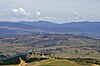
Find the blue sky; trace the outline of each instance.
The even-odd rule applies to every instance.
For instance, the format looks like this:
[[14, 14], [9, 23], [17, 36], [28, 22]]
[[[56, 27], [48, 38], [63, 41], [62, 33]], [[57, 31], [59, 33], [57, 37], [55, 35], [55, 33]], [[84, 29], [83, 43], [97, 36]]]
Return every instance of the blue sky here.
[[100, 21], [100, 0], [0, 0], [0, 21], [6, 21], [4, 20], [9, 21], [31, 21], [40, 20], [51, 21], [57, 23], [62, 23], [76, 21], [74, 22], [79, 21]]

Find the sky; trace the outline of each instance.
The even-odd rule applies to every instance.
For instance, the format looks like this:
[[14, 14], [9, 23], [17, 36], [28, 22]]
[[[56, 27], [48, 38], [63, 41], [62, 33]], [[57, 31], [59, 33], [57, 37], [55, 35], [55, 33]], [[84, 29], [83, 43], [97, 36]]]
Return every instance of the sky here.
[[51, 21], [55, 23], [65, 23], [70, 22], [85, 21], [100, 21], [100, 0], [0, 0], [0, 21], [41, 21], [39, 20], [44, 21]]

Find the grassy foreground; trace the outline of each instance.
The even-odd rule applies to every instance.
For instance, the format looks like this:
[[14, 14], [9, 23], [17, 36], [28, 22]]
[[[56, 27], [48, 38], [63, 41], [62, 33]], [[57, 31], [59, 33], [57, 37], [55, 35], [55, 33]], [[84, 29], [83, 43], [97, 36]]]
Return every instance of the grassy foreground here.
[[38, 61], [30, 63], [22, 63], [22, 65], [21, 64], [17, 65], [0, 65], [2, 66], [100, 66], [100, 65], [93, 64], [89, 65], [80, 65], [74, 62], [66, 60], [62, 60], [54, 59], [48, 59], [46, 60]]
[[29, 63], [28, 66], [34, 66], [32, 65], [37, 66], [79, 66], [79, 65], [73, 62], [67, 60], [63, 60], [51, 59], [47, 59], [49, 60], [45, 60], [37, 62]]
[[[83, 65], [76, 63], [78, 62], [71, 61], [64, 59], [57, 59], [49, 57], [48, 58], [48, 59], [39, 60], [35, 59], [35, 60], [37, 61], [33, 61], [34, 59], [33, 60], [31, 59], [34, 58], [41, 58], [43, 57], [38, 55], [34, 55], [32, 56], [27, 56], [26, 58], [32, 60], [32, 63], [31, 61], [30, 63], [29, 61], [27, 64], [24, 60], [20, 59], [25, 57], [23, 55], [19, 60], [19, 64], [7, 65], [0, 65], [1, 66], [100, 66], [100, 65], [92, 64], [87, 64], [85, 65], [81, 64]], [[6, 64], [7, 63], [10, 62], [11, 64], [10, 60], [11, 62], [12, 59], [8, 60], [6, 60]], [[13, 62], [15, 58], [16, 59], [19, 57], [21, 56], [19, 56], [14, 58], [13, 58]], [[8, 62], [7, 62], [7, 61], [8, 61]]]
[[71, 61], [63, 60], [51, 59], [47, 59], [49, 60], [44, 60], [30, 63], [23, 63], [23, 65], [19, 64], [20, 65], [2, 65], [5, 66], [81, 66]]

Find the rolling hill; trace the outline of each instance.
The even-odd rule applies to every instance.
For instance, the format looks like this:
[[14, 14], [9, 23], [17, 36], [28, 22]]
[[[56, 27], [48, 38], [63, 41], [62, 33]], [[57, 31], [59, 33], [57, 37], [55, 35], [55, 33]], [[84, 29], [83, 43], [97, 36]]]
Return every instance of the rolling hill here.
[[83, 36], [79, 36], [68, 34], [48, 34], [50, 33], [44, 34], [39, 33], [41, 34], [39, 34], [35, 33], [37, 34], [26, 35], [22, 35], [10, 37], [1, 37], [0, 40], [0, 49], [3, 54], [7, 55], [10, 54], [8, 55], [13, 55], [21, 53], [26, 53], [31, 51], [36, 52], [40, 54], [42, 53], [43, 54], [50, 54], [52, 56], [59, 57], [57, 56], [62, 57], [89, 57], [100, 58], [100, 40], [99, 40], [92, 38]]

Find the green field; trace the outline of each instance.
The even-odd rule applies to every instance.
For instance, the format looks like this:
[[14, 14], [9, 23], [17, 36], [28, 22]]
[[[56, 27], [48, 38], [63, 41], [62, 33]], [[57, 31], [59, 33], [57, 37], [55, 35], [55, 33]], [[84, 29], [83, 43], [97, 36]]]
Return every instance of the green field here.
[[[81, 66], [77, 64], [77, 63], [66, 60], [62, 60], [52, 59], [48, 59], [49, 60], [36, 61], [38, 62], [27, 63], [27, 65], [25, 66]], [[2, 65], [5, 66], [19, 66], [17, 65]]]
[[37, 62], [33, 62], [28, 64], [30, 66], [34, 65], [35, 66], [80, 66], [74, 62], [72, 62], [67, 60], [63, 60], [51, 59], [47, 59], [49, 60], [45, 60]]
[[[27, 55], [19, 55], [21, 56], [17, 56], [13, 58], [5, 60], [3, 62], [4, 65], [0, 65], [1, 66], [25, 66], [23, 65], [28, 66], [100, 66], [100, 65], [98, 65], [91, 63], [87, 62], [89, 63], [84, 63], [89, 60], [90, 62], [92, 61], [88, 59], [90, 59], [95, 60], [91, 58], [79, 58], [81, 59], [77, 58], [69, 58], [68, 60], [63, 58], [53, 58], [45, 56], [44, 57], [47, 57], [47, 59], [43, 59], [43, 57], [43, 56], [37, 55], [25, 56]], [[22, 58], [20, 61], [19, 58]]]

